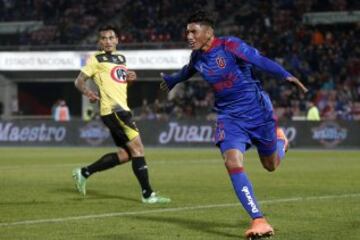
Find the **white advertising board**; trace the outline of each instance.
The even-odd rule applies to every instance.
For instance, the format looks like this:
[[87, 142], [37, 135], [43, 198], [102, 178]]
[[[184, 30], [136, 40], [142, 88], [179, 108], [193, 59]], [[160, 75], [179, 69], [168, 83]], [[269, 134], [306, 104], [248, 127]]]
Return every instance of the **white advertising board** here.
[[[37, 51], [35, 52], [0, 52], [0, 71], [61, 71], [78, 70], [85, 65], [86, 61], [93, 52], [77, 52], [65, 51], [45, 52]], [[182, 49], [175, 49], [171, 50], [138, 50], [118, 51], [126, 57], [128, 68], [136, 70], [155, 70], [178, 69], [182, 68], [182, 66], [188, 63], [191, 51]]]

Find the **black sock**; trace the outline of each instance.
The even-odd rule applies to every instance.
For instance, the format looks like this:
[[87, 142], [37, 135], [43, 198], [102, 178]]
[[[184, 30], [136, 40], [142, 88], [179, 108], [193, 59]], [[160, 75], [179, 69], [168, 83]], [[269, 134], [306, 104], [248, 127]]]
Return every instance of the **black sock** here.
[[111, 168], [120, 164], [120, 162], [116, 153], [108, 153], [103, 156], [98, 160], [90, 165], [81, 169], [81, 172], [84, 177], [87, 178], [91, 175], [96, 172], [105, 170]]
[[134, 173], [136, 176], [141, 186], [142, 190], [142, 194], [144, 198], [148, 198], [151, 194], [153, 192], [150, 185], [149, 180], [148, 173], [148, 169], [144, 157], [133, 157], [132, 160], [132, 166]]

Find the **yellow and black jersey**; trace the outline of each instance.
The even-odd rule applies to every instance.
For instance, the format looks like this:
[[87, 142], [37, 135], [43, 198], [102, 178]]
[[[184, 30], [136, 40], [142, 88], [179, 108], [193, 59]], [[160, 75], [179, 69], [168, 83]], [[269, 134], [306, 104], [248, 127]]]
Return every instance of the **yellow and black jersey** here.
[[80, 70], [85, 74], [93, 79], [95, 83], [98, 87], [100, 92], [100, 115], [107, 115], [113, 112], [120, 111], [130, 111], [130, 110], [127, 104], [127, 86], [126, 77], [127, 73], [126, 60], [124, 56], [116, 52], [110, 53], [105, 53], [104, 51], [98, 52], [93, 55], [88, 59], [87, 64]]

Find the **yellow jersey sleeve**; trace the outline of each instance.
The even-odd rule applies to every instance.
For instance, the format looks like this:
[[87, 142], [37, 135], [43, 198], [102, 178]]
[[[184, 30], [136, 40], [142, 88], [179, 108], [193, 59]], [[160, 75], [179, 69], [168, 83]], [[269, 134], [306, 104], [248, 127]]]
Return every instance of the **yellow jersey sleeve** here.
[[87, 61], [86, 65], [80, 70], [89, 77], [93, 77], [98, 71], [98, 62], [95, 56], [96, 55], [92, 55]]

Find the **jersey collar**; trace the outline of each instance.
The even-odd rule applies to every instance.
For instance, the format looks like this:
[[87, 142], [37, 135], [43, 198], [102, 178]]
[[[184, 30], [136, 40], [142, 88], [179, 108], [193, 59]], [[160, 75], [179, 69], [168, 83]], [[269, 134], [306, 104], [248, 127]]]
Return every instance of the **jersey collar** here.
[[219, 38], [215, 37], [214, 38], [211, 44], [210, 48], [205, 51], [204, 52], [204, 53], [208, 53], [209, 52], [216, 47], [220, 46], [221, 44], [221, 40]]

